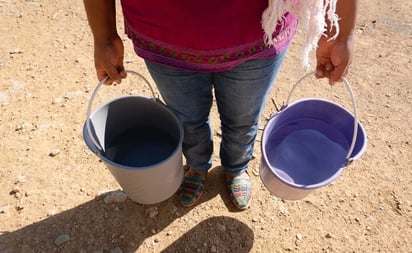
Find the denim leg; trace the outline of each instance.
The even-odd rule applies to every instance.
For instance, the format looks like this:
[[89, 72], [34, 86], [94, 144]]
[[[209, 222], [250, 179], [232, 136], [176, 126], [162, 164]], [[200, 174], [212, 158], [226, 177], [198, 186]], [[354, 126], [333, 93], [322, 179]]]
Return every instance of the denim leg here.
[[184, 138], [182, 148], [184, 154], [188, 165], [197, 171], [206, 171], [211, 167], [212, 163], [213, 144], [211, 131], [209, 122], [209, 114], [213, 101], [211, 73], [205, 73], [189, 72], [146, 61], [146, 65], [157, 86], [162, 98], [169, 108], [175, 113], [182, 123], [184, 130]]
[[234, 176], [238, 175], [246, 171], [249, 162], [252, 157], [255, 139], [257, 134], [259, 118], [265, 105], [268, 94], [273, 85], [275, 79], [285, 55], [286, 49], [283, 53], [272, 58], [253, 60], [248, 61], [230, 70], [219, 73], [215, 73], [214, 82], [216, 99], [221, 122], [222, 134], [222, 141], [220, 145], [220, 156], [222, 165], [228, 173]]

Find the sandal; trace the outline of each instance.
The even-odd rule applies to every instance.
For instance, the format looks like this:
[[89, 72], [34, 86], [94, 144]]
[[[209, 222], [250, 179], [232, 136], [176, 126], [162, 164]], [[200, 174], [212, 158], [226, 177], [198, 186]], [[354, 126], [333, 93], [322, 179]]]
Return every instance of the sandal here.
[[180, 200], [181, 204], [185, 207], [189, 207], [195, 204], [200, 198], [202, 194], [206, 178], [206, 174], [205, 173], [205, 178], [202, 178], [202, 173], [197, 173], [195, 172], [190, 168], [186, 171], [181, 188], [181, 193]]
[[244, 210], [248, 208], [250, 204], [251, 200], [252, 192], [252, 188], [250, 178], [239, 178], [228, 176], [227, 175], [226, 183], [230, 198], [235, 207], [240, 210]]

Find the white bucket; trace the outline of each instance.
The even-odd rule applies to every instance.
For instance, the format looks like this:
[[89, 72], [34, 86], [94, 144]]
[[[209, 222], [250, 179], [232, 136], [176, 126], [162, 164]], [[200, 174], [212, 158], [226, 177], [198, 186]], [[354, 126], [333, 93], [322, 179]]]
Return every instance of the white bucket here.
[[153, 94], [152, 98], [143, 96], [129, 95], [116, 98], [101, 105], [91, 114], [91, 107], [98, 90], [107, 79], [103, 79], [96, 87], [90, 99], [87, 112], [87, 119], [83, 128], [83, 135], [85, 142], [91, 151], [95, 153], [104, 163], [128, 196], [133, 200], [142, 204], [153, 204], [161, 202], [172, 196], [179, 188], [183, 179], [182, 149], [183, 129], [177, 117], [162, 103], [156, 99], [151, 85], [143, 76], [136, 72], [128, 71], [126, 72], [136, 75], [143, 79], [149, 87]]

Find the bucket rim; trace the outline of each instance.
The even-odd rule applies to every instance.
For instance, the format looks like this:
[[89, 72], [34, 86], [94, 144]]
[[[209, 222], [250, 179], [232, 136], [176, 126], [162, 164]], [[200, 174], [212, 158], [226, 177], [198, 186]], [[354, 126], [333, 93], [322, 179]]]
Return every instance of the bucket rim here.
[[90, 120], [97, 112], [98, 111], [109, 104], [114, 102], [118, 100], [132, 98], [139, 98], [152, 101], [152, 102], [157, 103], [158, 103], [164, 106], [164, 104], [154, 97], [141, 95], [133, 94], [131, 95], [121, 95], [110, 99], [105, 101], [100, 104], [92, 111], [90, 113], [86, 119], [86, 122], [89, 118]]
[[[167, 162], [177, 155], [179, 153], [181, 153], [182, 146], [183, 140], [183, 129], [182, 125], [178, 123], [179, 129], [179, 139], [173, 152], [166, 158], [160, 162], [153, 164], [145, 166], [137, 167], [123, 165], [110, 160], [106, 156], [102, 155], [100, 150], [95, 146], [94, 145], [89, 135], [86, 122], [85, 122], [83, 126], [83, 138], [85, 142], [87, 147], [101, 159], [105, 163], [115, 166], [116, 168], [123, 169], [129, 171], [139, 170], [139, 171], [143, 170], [147, 170], [152, 168], [156, 166], [159, 166]], [[174, 118], [175, 116], [175, 120], [179, 123], [178, 118], [172, 113], [171, 113]]]
[[[368, 140], [366, 132], [364, 127], [359, 118], [357, 120], [353, 113], [345, 107], [340, 104], [328, 99], [315, 97], [309, 97], [307, 98], [303, 98], [296, 100], [291, 103], [287, 105], [282, 106], [280, 110], [272, 114], [263, 129], [262, 134], [262, 144], [263, 144], [263, 140], [266, 136], [266, 129], [271, 121], [277, 116], [284, 112], [288, 109], [299, 104], [306, 102], [312, 101], [325, 102], [338, 107], [357, 121], [357, 135], [360, 132], [363, 137], [363, 143], [361, 147], [357, 153], [353, 155], [353, 149], [350, 155], [347, 159], [347, 163], [351, 163], [352, 161], [357, 160], [360, 156], [364, 154], [367, 148]], [[262, 149], [263, 151], [263, 145]]]
[[269, 137], [269, 133], [267, 130], [271, 125], [273, 121], [276, 117], [280, 115], [290, 108], [299, 104], [310, 101], [316, 101], [328, 103], [338, 107], [353, 117], [355, 116], [347, 109], [341, 105], [330, 100], [322, 98], [303, 98], [298, 100], [297, 100], [286, 106], [282, 108], [271, 116], [264, 127], [262, 133], [262, 139], [260, 145], [261, 145], [262, 161], [261, 161], [267, 169], [269, 169], [278, 180], [289, 186], [297, 189], [306, 190], [311, 190], [323, 187], [333, 182], [343, 171], [348, 164], [357, 159], [366, 151], [367, 143], [367, 138], [366, 133], [363, 126], [361, 122], [357, 118], [358, 128], [358, 135], [360, 132], [363, 136], [363, 142], [361, 147], [357, 153], [353, 155], [353, 150], [351, 156], [347, 160], [347, 162], [338, 169], [327, 179], [319, 183], [307, 185], [298, 184], [285, 180], [277, 171], [278, 169], [270, 164], [266, 150], [264, 146], [266, 141]]
[[[325, 102], [336, 106], [342, 109], [353, 117], [355, 117], [355, 115], [345, 107], [340, 104], [328, 99], [315, 97], [306, 97], [308, 98], [303, 98], [296, 100], [289, 104], [284, 105], [279, 111], [279, 112], [276, 112], [274, 115], [287, 109], [291, 107], [304, 102], [313, 101]], [[358, 121], [359, 123], [359, 120]]]

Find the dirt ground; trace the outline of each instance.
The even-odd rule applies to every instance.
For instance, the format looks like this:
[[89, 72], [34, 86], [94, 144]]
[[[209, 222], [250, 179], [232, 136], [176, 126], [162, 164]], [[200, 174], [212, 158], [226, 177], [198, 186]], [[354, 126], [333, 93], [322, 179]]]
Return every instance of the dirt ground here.
[[[260, 134], [256, 143], [255, 158], [249, 166], [255, 191], [251, 208], [243, 212], [234, 212], [225, 190], [217, 152], [214, 157], [214, 166], [206, 186], [206, 193], [199, 204], [191, 208], [182, 208], [175, 196], [157, 205], [142, 205], [127, 199], [112, 203], [107, 198], [121, 189], [105, 165], [86, 147], [82, 137], [82, 129], [91, 92], [97, 83], [93, 65], [92, 40], [82, 3], [78, 1], [23, 0], [0, 0], [0, 196], [0, 252], [199, 252], [412, 252], [412, 149], [411, 145], [412, 79], [412, 22], [410, 1], [361, 1], [356, 36], [356, 54], [349, 78], [357, 98], [359, 118], [365, 128], [368, 138], [367, 150], [363, 156], [345, 169], [336, 182], [313, 192], [303, 199], [296, 201], [283, 200], [270, 194], [263, 184], [258, 174], [260, 159]], [[302, 34], [298, 34], [290, 49], [271, 96], [278, 104], [284, 103], [292, 84], [305, 73], [300, 67]], [[336, 101], [351, 109], [350, 97], [343, 84], [330, 88], [325, 81], [312, 79], [301, 85], [292, 99], [316, 96]], [[129, 42], [123, 34], [126, 48], [125, 63], [127, 68], [141, 73], [151, 80], [142, 62], [133, 52]], [[95, 104], [124, 93], [127, 85], [121, 87], [103, 87]], [[275, 109], [270, 99], [262, 116], [261, 129]], [[213, 107], [212, 115], [217, 151], [220, 136], [216, 111]], [[146, 87], [142, 85], [132, 87], [136, 93], [150, 95]], [[124, 28], [119, 14], [119, 31]]]

